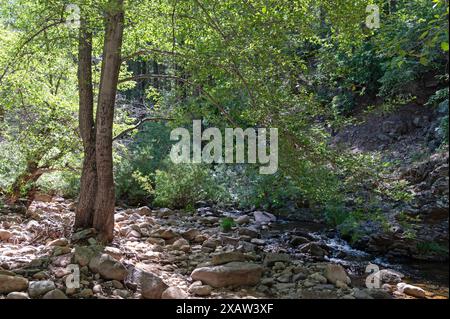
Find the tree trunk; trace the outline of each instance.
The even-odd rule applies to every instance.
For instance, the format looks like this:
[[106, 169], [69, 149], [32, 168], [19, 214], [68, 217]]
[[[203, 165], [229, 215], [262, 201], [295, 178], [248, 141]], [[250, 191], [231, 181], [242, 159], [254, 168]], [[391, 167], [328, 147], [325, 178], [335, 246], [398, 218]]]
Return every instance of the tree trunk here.
[[96, 142], [97, 186], [97, 192], [93, 222], [93, 227], [99, 231], [99, 240], [103, 242], [108, 242], [113, 239], [115, 196], [113, 172], [112, 143], [112, 133], [114, 114], [114, 110], [121, 59], [121, 52], [124, 23], [124, 19], [123, 0], [110, 0], [106, 20], [106, 30], [104, 42], [102, 65], [96, 121]]
[[78, 76], [79, 94], [79, 120], [80, 134], [83, 142], [84, 154], [83, 168], [80, 183], [80, 190], [79, 201], [76, 212], [75, 225], [75, 229], [80, 228], [88, 228], [92, 227], [97, 189], [97, 182], [96, 159], [95, 147], [96, 137], [93, 109], [92, 61], [92, 33], [89, 31], [85, 21], [82, 17], [80, 23], [79, 48]]

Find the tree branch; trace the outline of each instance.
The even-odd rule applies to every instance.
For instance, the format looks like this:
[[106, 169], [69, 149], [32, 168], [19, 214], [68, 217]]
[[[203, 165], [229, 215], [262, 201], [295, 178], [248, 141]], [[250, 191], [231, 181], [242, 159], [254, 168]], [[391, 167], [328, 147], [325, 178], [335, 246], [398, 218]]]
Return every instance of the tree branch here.
[[227, 119], [232, 125], [236, 126], [234, 121], [228, 113], [210, 93], [206, 91], [200, 86], [186, 79], [177, 76], [161, 74], [142, 74], [119, 80], [119, 83], [122, 83], [132, 81], [137, 81], [146, 79], [159, 78], [173, 80], [177, 80], [190, 85], [194, 87], [199, 90], [202, 94], [206, 96], [215, 107], [219, 109], [219, 110]]
[[141, 120], [138, 121], [134, 126], [123, 131], [115, 137], [114, 136], [113, 141], [123, 138], [124, 136], [130, 132], [139, 128], [145, 123], [148, 122], [167, 121], [172, 121], [175, 119], [171, 118], [155, 117], [157, 118], [145, 118]]

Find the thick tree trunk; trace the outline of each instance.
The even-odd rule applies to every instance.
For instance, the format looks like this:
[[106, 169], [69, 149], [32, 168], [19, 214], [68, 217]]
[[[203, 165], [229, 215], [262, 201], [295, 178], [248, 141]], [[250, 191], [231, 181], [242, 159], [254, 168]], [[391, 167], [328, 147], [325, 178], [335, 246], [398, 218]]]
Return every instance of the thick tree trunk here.
[[75, 225], [75, 229], [80, 228], [88, 228], [92, 227], [97, 189], [97, 182], [96, 159], [95, 148], [96, 136], [93, 109], [92, 61], [92, 33], [89, 31], [85, 21], [82, 17], [80, 23], [79, 48], [78, 76], [79, 94], [79, 120], [80, 134], [83, 141], [84, 155], [83, 169], [80, 184], [80, 190], [79, 201], [76, 212]]
[[93, 223], [94, 228], [98, 230], [99, 234], [99, 239], [103, 242], [108, 242], [113, 239], [115, 196], [113, 172], [112, 143], [112, 133], [114, 114], [114, 110], [121, 59], [121, 52], [124, 23], [124, 19], [123, 0], [109, 0], [109, 12], [107, 12], [106, 30], [104, 42], [102, 66], [96, 122], [96, 150], [97, 178], [98, 184]]

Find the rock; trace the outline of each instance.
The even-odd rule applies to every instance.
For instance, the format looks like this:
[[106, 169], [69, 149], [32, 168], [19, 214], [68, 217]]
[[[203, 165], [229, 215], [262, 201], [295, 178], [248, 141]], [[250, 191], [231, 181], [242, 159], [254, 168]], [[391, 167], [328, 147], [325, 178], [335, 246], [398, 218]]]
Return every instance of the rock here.
[[202, 245], [202, 247], [210, 248], [215, 250], [216, 248], [219, 244], [219, 242], [217, 240], [213, 239], [209, 239], [205, 241]]
[[35, 298], [45, 294], [46, 293], [52, 290], [56, 289], [56, 287], [53, 281], [47, 280], [43, 280], [45, 281], [36, 281], [30, 282], [28, 289], [28, 293], [31, 298]]
[[368, 292], [369, 289], [359, 289], [355, 288], [353, 294], [354, 298], [359, 299], [374, 299]]
[[336, 287], [342, 289], [347, 289], [348, 287], [349, 286], [345, 283], [339, 280], [337, 280], [335, 284]]
[[336, 285], [337, 281], [339, 281], [348, 285], [352, 282], [351, 281], [347, 274], [345, 270], [341, 265], [335, 264], [327, 264], [325, 268], [325, 270], [324, 275], [329, 282]]
[[244, 216], [239, 216], [235, 221], [236, 224], [239, 225], [244, 225], [249, 223], [250, 221], [250, 217], [247, 215], [242, 215]]
[[285, 273], [287, 274], [281, 274], [277, 279], [278, 282], [283, 283], [288, 283], [290, 282], [292, 278], [292, 274], [291, 274]]
[[260, 211], [255, 211], [253, 213], [255, 220], [256, 223], [262, 224], [274, 222], [276, 221], [276, 217], [273, 215], [269, 213]]
[[426, 296], [426, 292], [422, 288], [408, 284], [404, 283], [398, 283], [397, 286], [398, 291], [399, 291], [402, 293], [418, 298], [425, 298]]
[[220, 265], [232, 262], [240, 262], [247, 261], [251, 259], [248, 255], [246, 255], [240, 252], [233, 252], [235, 251], [231, 252], [219, 253], [212, 256], [212, 261], [210, 262], [214, 265]]
[[312, 274], [307, 278], [311, 279], [311, 280], [321, 284], [325, 284], [327, 282], [327, 278], [326, 278], [322, 275], [319, 273], [314, 273]]
[[126, 285], [130, 288], [134, 288], [138, 290], [141, 294], [143, 298], [148, 299], [161, 299], [163, 293], [168, 287], [161, 278], [154, 274], [150, 272], [145, 270], [145, 265], [144, 265], [133, 268], [130, 272], [126, 280]]
[[187, 239], [185, 240], [193, 241], [197, 236], [201, 235], [200, 231], [196, 229], [189, 229], [181, 234], [183, 238]]
[[87, 299], [85, 298], [90, 298], [94, 296], [94, 293], [92, 289], [87, 288], [82, 290], [81, 290], [79, 294], [78, 295], [79, 297], [83, 298]]
[[67, 246], [55, 246], [53, 252], [53, 256], [59, 256], [67, 254], [71, 252], [71, 248]]
[[173, 248], [177, 249], [181, 249], [184, 246], [189, 246], [189, 242], [185, 239], [183, 238], [181, 238], [177, 240], [172, 244]]
[[162, 293], [161, 298], [162, 299], [186, 299], [188, 298], [188, 294], [178, 287], [169, 287]]
[[94, 255], [95, 254], [93, 250], [88, 247], [82, 246], [76, 246], [74, 250], [73, 261], [73, 262], [78, 264], [82, 267], [87, 266]]
[[130, 294], [128, 290], [122, 289], [116, 289], [113, 291], [113, 295], [119, 296], [120, 297], [124, 299], [128, 298], [129, 296], [130, 298]]
[[105, 279], [123, 281], [127, 276], [127, 270], [124, 265], [119, 262], [107, 254], [98, 254], [91, 259], [89, 263], [89, 267], [92, 272], [98, 273]]
[[144, 206], [135, 210], [136, 213], [142, 216], [150, 216], [152, 212], [150, 208], [146, 206]]
[[309, 254], [313, 256], [319, 257], [323, 257], [322, 258], [327, 255], [327, 251], [320, 247], [317, 243], [312, 242], [303, 245], [299, 248], [300, 252]]
[[392, 295], [387, 291], [383, 289], [368, 289], [367, 291], [370, 296], [375, 299], [393, 299]]
[[4, 230], [0, 229], [0, 241], [4, 241], [6, 242], [12, 237], [12, 233], [6, 230]]
[[51, 195], [42, 193], [37, 193], [39, 194], [35, 194], [33, 198], [34, 201], [44, 202], [48, 203], [52, 202], [53, 198]]
[[238, 234], [242, 236], [249, 236], [251, 238], [257, 238], [259, 236], [259, 232], [256, 229], [248, 227], [249, 228], [239, 228], [238, 230]]
[[30, 299], [27, 293], [21, 292], [10, 292], [6, 297], [6, 299], [16, 300], [21, 299]]
[[68, 299], [68, 298], [64, 293], [64, 292], [59, 289], [55, 289], [46, 293], [43, 297], [43, 299]]
[[223, 265], [198, 268], [192, 272], [191, 276], [193, 280], [198, 280], [211, 286], [218, 288], [230, 286], [255, 286], [259, 281], [263, 272], [263, 268], [256, 264], [240, 262], [233, 262]]
[[310, 242], [307, 238], [300, 236], [293, 236], [290, 242], [290, 245], [296, 247], [300, 245], [305, 244]]
[[170, 240], [178, 236], [172, 229], [160, 228], [152, 233], [150, 236], [150, 237], [161, 238], [165, 240]]
[[195, 282], [189, 287], [188, 292], [196, 296], [198, 296], [202, 297], [211, 295], [212, 289], [212, 287], [208, 285], [203, 285], [201, 281], [196, 281], [198, 282]]
[[119, 281], [116, 280], [112, 280], [111, 283], [114, 288], [118, 289], [122, 289], [124, 288], [123, 284]]
[[161, 238], [150, 237], [145, 241], [147, 242], [154, 245], [164, 246], [165, 244], [165, 240]]
[[378, 275], [381, 282], [384, 283], [392, 284], [396, 284], [401, 282], [404, 275], [400, 273], [393, 270], [388, 269], [384, 269], [375, 274], [376, 277]]
[[266, 244], [265, 240], [256, 238], [252, 238], [251, 241], [251, 243], [256, 245], [259, 246], [264, 246]]
[[265, 256], [263, 263], [264, 266], [267, 267], [271, 267], [277, 262], [283, 262], [287, 263], [291, 261], [291, 259], [290, 255], [286, 254], [274, 253], [267, 253]]
[[103, 251], [104, 253], [109, 255], [113, 258], [117, 260], [119, 260], [121, 259], [123, 255], [122, 251], [119, 248], [108, 246], [106, 247], [105, 247]]
[[59, 238], [61, 239], [56, 239], [47, 243], [47, 246], [59, 246], [63, 247], [64, 246], [68, 246], [69, 242], [66, 238]]
[[89, 238], [95, 236], [96, 232], [96, 230], [92, 228], [88, 229], [85, 229], [80, 231], [73, 234], [71, 238], [72, 241], [75, 242]]
[[15, 276], [3, 275], [0, 274], [0, 294], [1, 294], [20, 291], [25, 291], [28, 287], [28, 280], [22, 277]]

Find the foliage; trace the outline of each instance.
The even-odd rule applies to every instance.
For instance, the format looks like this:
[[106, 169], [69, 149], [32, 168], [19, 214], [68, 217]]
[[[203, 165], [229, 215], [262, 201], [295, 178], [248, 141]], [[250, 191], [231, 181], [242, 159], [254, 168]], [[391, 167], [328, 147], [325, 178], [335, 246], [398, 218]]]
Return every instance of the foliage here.
[[236, 225], [233, 218], [227, 217], [228, 218], [223, 218], [220, 222], [220, 226], [223, 232], [228, 232]]
[[155, 182], [155, 199], [154, 203], [157, 205], [176, 208], [181, 208], [189, 206], [193, 207], [197, 201], [208, 201], [219, 202], [226, 194], [223, 188], [216, 183], [213, 172], [204, 165], [194, 164], [175, 164], [167, 162], [165, 169], [156, 171]]

